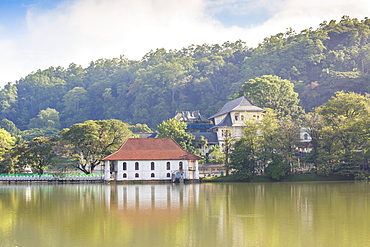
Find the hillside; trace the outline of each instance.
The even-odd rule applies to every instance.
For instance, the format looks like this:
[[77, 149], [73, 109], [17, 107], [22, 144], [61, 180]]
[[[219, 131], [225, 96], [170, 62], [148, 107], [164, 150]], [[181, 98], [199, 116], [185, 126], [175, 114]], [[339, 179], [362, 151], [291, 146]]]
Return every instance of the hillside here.
[[369, 92], [370, 76], [370, 21], [367, 17], [362, 21], [344, 16], [340, 22], [324, 22], [316, 29], [308, 29], [297, 33], [292, 30], [265, 38], [257, 48], [247, 48], [242, 40], [234, 43], [194, 45], [178, 50], [157, 49], [146, 54], [141, 61], [132, 61], [123, 57], [93, 61], [86, 69], [73, 63], [67, 68], [57, 67], [35, 72], [17, 81], [14, 85], [8, 84], [0, 92], [0, 119], [7, 119], [15, 123], [18, 128], [25, 129], [48, 126], [47, 122], [40, 121], [40, 111], [48, 108], [60, 121], [60, 125], [51, 127], [61, 128], [90, 119], [94, 120], [115, 118], [131, 124], [144, 123], [154, 128], [164, 120], [173, 117], [176, 110], [198, 110], [207, 117], [213, 114], [231, 97], [237, 92], [245, 81], [263, 75], [276, 75], [295, 83], [295, 90], [299, 93], [302, 107], [307, 111], [325, 102], [337, 91], [344, 90], [365, 94]]

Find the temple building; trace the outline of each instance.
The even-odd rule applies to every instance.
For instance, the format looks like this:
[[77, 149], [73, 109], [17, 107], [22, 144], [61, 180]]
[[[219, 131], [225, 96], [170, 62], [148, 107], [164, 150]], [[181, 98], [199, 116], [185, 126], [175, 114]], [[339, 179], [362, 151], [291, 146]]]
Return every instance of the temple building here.
[[184, 150], [171, 138], [129, 138], [120, 148], [119, 150], [103, 159], [105, 165], [104, 174], [104, 179], [107, 181], [113, 180], [118, 181], [130, 181], [135, 180], [168, 181], [199, 180], [198, 160], [203, 159]]

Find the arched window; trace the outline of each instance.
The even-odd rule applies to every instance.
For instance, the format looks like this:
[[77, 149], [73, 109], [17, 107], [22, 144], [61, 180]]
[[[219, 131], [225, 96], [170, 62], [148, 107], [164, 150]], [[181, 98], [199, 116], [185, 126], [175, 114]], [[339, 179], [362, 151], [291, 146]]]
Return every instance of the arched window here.
[[139, 163], [137, 162], [135, 162], [135, 170], [139, 170]]
[[125, 162], [123, 162], [123, 170], [127, 170], [127, 163]]
[[155, 174], [153, 173], [151, 173], [151, 177], [155, 177]]
[[170, 162], [167, 162], [166, 166], [167, 164], [167, 170], [170, 170], [171, 168]]
[[171, 176], [170, 173], [167, 173], [167, 177], [170, 177]]
[[308, 140], [308, 134], [306, 132], [304, 135], [304, 140]]
[[179, 162], [179, 170], [183, 170], [183, 162]]
[[123, 173], [123, 178], [127, 178], [127, 174], [125, 173]]
[[135, 173], [135, 177], [138, 178], [139, 177], [139, 173]]
[[151, 170], [155, 170], [155, 163], [153, 162], [151, 162]]

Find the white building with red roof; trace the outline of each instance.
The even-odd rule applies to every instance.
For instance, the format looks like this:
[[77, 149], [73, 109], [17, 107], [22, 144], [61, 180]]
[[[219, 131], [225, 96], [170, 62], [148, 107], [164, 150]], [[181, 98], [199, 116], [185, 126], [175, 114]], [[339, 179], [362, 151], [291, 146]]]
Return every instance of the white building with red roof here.
[[104, 172], [106, 181], [114, 180], [117, 181], [133, 181], [137, 180], [162, 181], [166, 180], [171, 181], [175, 181], [176, 179], [195, 180], [199, 180], [198, 161], [202, 158], [184, 150], [171, 138], [130, 138], [121, 146], [119, 150], [104, 158], [105, 168]]

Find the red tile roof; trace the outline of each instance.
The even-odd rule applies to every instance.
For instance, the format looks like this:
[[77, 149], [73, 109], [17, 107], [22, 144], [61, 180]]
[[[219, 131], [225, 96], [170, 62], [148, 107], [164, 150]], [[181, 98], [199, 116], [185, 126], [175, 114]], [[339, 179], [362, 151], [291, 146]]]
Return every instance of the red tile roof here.
[[120, 148], [119, 150], [108, 156], [102, 160], [198, 160], [202, 158], [188, 152], [184, 150], [171, 138], [129, 138]]

